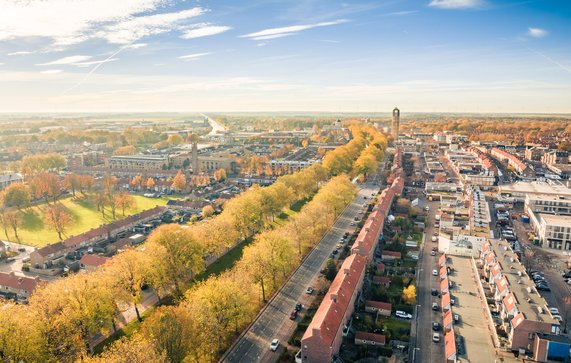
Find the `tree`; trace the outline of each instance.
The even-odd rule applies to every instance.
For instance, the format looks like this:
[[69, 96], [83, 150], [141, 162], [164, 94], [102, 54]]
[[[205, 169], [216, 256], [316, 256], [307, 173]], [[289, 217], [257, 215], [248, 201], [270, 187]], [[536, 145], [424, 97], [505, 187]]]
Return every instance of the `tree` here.
[[114, 343], [112, 347], [106, 350], [98, 357], [86, 357], [82, 360], [87, 363], [169, 363], [164, 353], [158, 352], [153, 343], [146, 339], [140, 334], [136, 334], [130, 339], [123, 337]]
[[168, 137], [167, 142], [170, 146], [178, 145], [182, 144], [184, 140], [183, 139], [181, 135], [175, 134], [173, 134]]
[[177, 174], [173, 180], [172, 187], [176, 190], [180, 191], [185, 190], [186, 186], [186, 178], [184, 174], [183, 174], [181, 170], [179, 170]]
[[107, 280], [108, 285], [112, 289], [117, 300], [126, 304], [132, 304], [136, 313], [138, 321], [142, 321], [138, 307], [142, 300], [142, 287], [147, 281], [150, 275], [150, 266], [151, 262], [146, 252], [139, 251], [132, 249], [128, 249], [108, 261], [103, 266], [104, 275]]
[[411, 305], [415, 304], [416, 298], [416, 289], [415, 285], [412, 284], [407, 287], [404, 288], [402, 294], [402, 299], [405, 304]]
[[3, 220], [5, 220], [7, 225], [11, 227], [14, 233], [15, 238], [19, 241], [19, 237], [17, 233], [20, 226], [22, 222], [22, 219], [21, 212], [17, 210], [7, 210], [3, 215]]
[[48, 361], [45, 338], [40, 331], [37, 316], [34, 311], [27, 306], [4, 302], [0, 314], [0, 345], [0, 356], [4, 362], [35, 362]]
[[125, 216], [125, 210], [127, 209], [131, 209], [136, 207], [136, 202], [134, 198], [132, 196], [125, 192], [121, 192], [113, 197], [116, 206], [122, 209], [122, 215]]
[[153, 232], [146, 243], [146, 253], [153, 258], [155, 262], [153, 268], [155, 284], [161, 287], [170, 286], [174, 286], [175, 292], [175, 296], [182, 296], [181, 284], [193, 278], [197, 274], [203, 271], [205, 267], [204, 261], [203, 248], [202, 244], [194, 238], [188, 229], [176, 224], [167, 224], [159, 227]]
[[226, 170], [222, 168], [216, 170], [213, 175], [216, 182], [226, 180], [227, 176]]
[[20, 183], [14, 183], [6, 187], [4, 195], [4, 207], [15, 207], [19, 209], [29, 204], [31, 197], [28, 188], [24, 184]]
[[61, 185], [60, 178], [56, 174], [50, 173], [40, 173], [31, 179], [29, 183], [31, 189], [33, 193], [36, 198], [45, 198], [47, 204], [49, 198], [53, 198], [54, 203], [61, 192]]
[[59, 205], [54, 205], [52, 206], [48, 206], [44, 212], [44, 218], [43, 216], [44, 223], [54, 229], [58, 234], [59, 239], [62, 240], [62, 234], [65, 234], [66, 229], [72, 226], [74, 221], [69, 213], [65, 210], [63, 206]]
[[66, 160], [62, 155], [54, 153], [47, 154], [29, 155], [24, 157], [21, 163], [21, 173], [27, 176], [32, 175], [39, 173], [51, 171], [58, 171], [66, 166]]
[[163, 306], [158, 308], [143, 324], [141, 328], [141, 333], [148, 341], [152, 342], [156, 350], [164, 354], [170, 363], [181, 363], [191, 351], [194, 345], [193, 343], [195, 332], [195, 323], [186, 307], [181, 305], [177, 306]]
[[371, 174], [376, 172], [378, 165], [377, 159], [370, 153], [362, 153], [356, 161], [355, 160], [354, 168], [357, 173], [362, 174], [365, 179]]
[[132, 155], [136, 154], [137, 151], [135, 146], [131, 145], [126, 145], [128, 146], [123, 146], [118, 148], [114, 151], [114, 155]]
[[94, 179], [92, 176], [86, 175], [83, 175], [79, 176], [80, 187], [82, 194], [84, 194], [92, 188], [94, 184]]
[[330, 259], [327, 260], [327, 262], [324, 275], [327, 280], [331, 282], [336, 278], [337, 272], [336, 264], [334, 260], [330, 258]]
[[146, 185], [147, 189], [152, 190], [154, 188], [155, 184], [154, 178], [150, 177], [149, 177], [146, 182]]
[[65, 188], [69, 190], [71, 190], [73, 196], [75, 197], [76, 193], [77, 190], [81, 189], [81, 180], [80, 176], [77, 175], [72, 173], [70, 173], [65, 176], [63, 183]]
[[203, 207], [201, 214], [204, 219], [211, 217], [214, 213], [215, 211], [212, 205], [207, 205]]

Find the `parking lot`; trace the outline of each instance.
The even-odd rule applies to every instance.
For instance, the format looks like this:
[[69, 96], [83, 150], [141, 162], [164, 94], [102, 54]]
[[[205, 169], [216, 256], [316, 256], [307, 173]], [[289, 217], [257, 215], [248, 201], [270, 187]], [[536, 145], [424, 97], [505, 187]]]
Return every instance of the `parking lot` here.
[[455, 304], [452, 308], [453, 313], [459, 315], [460, 321], [453, 326], [457, 336], [463, 337], [463, 346], [464, 352], [458, 351], [459, 357], [473, 363], [485, 363], [494, 362], [496, 355], [487, 318], [486, 317], [485, 304], [478, 292], [478, 284], [471, 265], [471, 259], [466, 257], [448, 256], [448, 265], [454, 268], [454, 272], [449, 275], [449, 279], [456, 285], [451, 289], [451, 295], [455, 300]]

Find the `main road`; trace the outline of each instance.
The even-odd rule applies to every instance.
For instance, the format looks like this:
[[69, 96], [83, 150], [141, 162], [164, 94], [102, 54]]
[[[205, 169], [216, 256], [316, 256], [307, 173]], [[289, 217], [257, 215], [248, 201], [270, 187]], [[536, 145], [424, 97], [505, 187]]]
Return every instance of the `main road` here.
[[[295, 323], [289, 319], [289, 315], [298, 302], [303, 302], [307, 300], [306, 289], [316, 281], [328, 258], [345, 232], [353, 228], [350, 224], [362, 208], [364, 203], [369, 201], [372, 194], [379, 191], [380, 187], [376, 178], [371, 181], [361, 185], [357, 195], [352, 202], [342, 213], [331, 228], [282, 287], [258, 315], [256, 319], [229, 349], [222, 358], [221, 362], [272, 362], [277, 361], [279, 354], [283, 349], [283, 343], [287, 341], [295, 329]], [[279, 339], [281, 346], [277, 353], [269, 350], [271, 341], [275, 338]]]

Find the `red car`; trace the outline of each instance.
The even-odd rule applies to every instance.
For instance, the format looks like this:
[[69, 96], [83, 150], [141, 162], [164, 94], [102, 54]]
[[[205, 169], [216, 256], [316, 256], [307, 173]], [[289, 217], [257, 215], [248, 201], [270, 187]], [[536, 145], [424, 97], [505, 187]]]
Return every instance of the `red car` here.
[[290, 319], [293, 320], [295, 320], [296, 319], [298, 314], [297, 310], [293, 310], [290, 315]]

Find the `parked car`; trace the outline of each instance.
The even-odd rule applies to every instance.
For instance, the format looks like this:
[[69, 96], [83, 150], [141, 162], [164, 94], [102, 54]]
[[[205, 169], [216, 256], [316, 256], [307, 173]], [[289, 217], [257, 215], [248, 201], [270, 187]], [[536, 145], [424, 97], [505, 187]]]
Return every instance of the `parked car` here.
[[438, 290], [433, 288], [431, 290], [431, 295], [434, 296], [438, 296]]
[[440, 324], [440, 323], [433, 321], [432, 324], [432, 329], [435, 331], [439, 331], [441, 327]]
[[279, 346], [279, 340], [277, 339], [273, 339], [270, 345], [270, 349], [273, 351], [276, 351]]
[[438, 303], [434, 302], [432, 304], [432, 310], [436, 311], [440, 308], [439, 307]]
[[460, 320], [460, 316], [458, 314], [454, 314], [453, 317], [454, 322], [458, 323]]
[[438, 276], [438, 272], [435, 268], [433, 271], [432, 269], [432, 275], [434, 276]]
[[436, 251], [431, 251], [430, 255], [432, 256], [436, 256]]
[[550, 313], [553, 314], [559, 315], [559, 311], [558, 308], [550, 307], [552, 308], [549, 308]]
[[395, 312], [395, 316], [405, 319], [412, 319], [412, 315], [403, 311], [398, 310]]
[[311, 287], [308, 287], [306, 290], [306, 294], [307, 294], [311, 295], [314, 291], [315, 290]]
[[435, 236], [432, 236], [431, 240], [433, 241], [431, 242], [437, 242], [438, 240], [439, 239]]
[[298, 311], [294, 309], [290, 314], [290, 318], [291, 320], [295, 320], [297, 318], [298, 312]]
[[436, 343], [440, 342], [440, 337], [439, 333], [433, 333], [432, 337], [432, 341]]
[[295, 310], [299, 312], [300, 311], [301, 311], [303, 306], [302, 305], [301, 303], [297, 303], [295, 306]]

